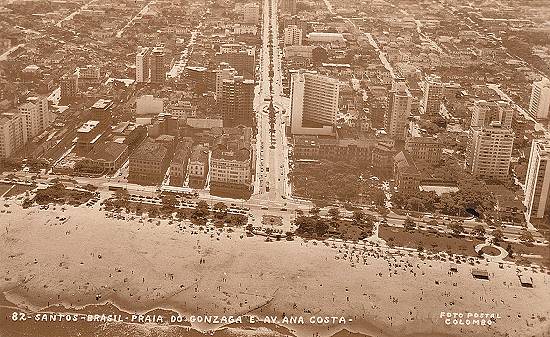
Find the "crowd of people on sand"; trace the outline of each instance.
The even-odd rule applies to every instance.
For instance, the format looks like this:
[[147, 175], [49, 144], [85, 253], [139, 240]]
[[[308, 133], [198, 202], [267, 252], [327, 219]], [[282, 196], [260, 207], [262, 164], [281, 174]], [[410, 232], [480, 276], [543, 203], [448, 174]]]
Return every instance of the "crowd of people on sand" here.
[[[462, 263], [467, 261], [466, 257], [449, 255], [443, 252], [430, 254], [399, 250], [375, 245], [342, 242], [337, 244], [324, 243], [335, 250], [335, 259], [349, 262], [354, 269], [361, 265], [375, 269], [374, 275], [382, 279], [389, 278], [400, 278], [405, 274], [416, 279], [425, 275], [432, 268], [431, 259]], [[130, 297], [141, 293], [141, 296], [136, 296], [139, 302], [144, 295], [147, 299], [153, 302], [169, 297], [186, 289], [185, 285], [181, 284], [161, 290], [159, 286], [136, 286], [135, 290], [128, 286], [109, 289], [102, 287], [90, 290], [87, 282], [76, 288], [93, 297], [98, 302], [108, 297], [109, 293], [127, 292]], [[230, 277], [225, 272], [216, 285], [216, 291], [226, 297], [226, 302], [212, 304], [215, 309], [223, 310], [224, 314], [237, 308], [236, 303], [239, 308], [254, 310], [254, 305], [246, 300], [242, 293], [248, 292], [248, 287], [241, 288], [243, 283], [239, 283], [240, 293], [229, 296], [236, 286], [230, 282]], [[463, 299], [459, 292], [451, 290], [461, 288], [460, 279], [454, 277], [456, 272], [449, 270], [447, 273], [448, 279], [434, 280], [436, 286], [441, 283], [452, 285], [453, 288], [441, 292], [445, 308], [453, 308], [457, 302]], [[189, 224], [176, 223], [177, 230], [184, 233], [188, 228], [193, 236], [203, 234], [219, 240], [226, 229], [208, 225], [201, 226]], [[368, 294], [372, 309], [378, 311], [383, 306], [402, 304], [404, 300], [394, 294], [388, 294], [387, 300], [375, 295]], [[408, 315], [396, 317], [392, 314], [386, 315], [387, 323], [392, 327], [397, 319], [407, 323], [416, 319], [418, 314], [417, 306], [411, 305], [408, 311]], [[69, 305], [79, 305], [86, 300], [85, 296], [65, 293], [70, 290], [63, 287], [57, 297], [57, 302], [69, 300]], [[203, 309], [195, 301], [198, 295], [211, 296], [209, 288], [199, 287], [200, 279], [196, 278], [191, 288], [194, 293], [191, 308], [197, 310]], [[488, 304], [493, 308], [508, 306], [504, 299], [484, 294], [479, 294], [479, 301]], [[135, 274], [131, 269], [122, 279], [122, 284], [131, 284], [130, 280], [138, 277], [143, 285], [148, 281], [144, 276]], [[193, 247], [198, 257], [197, 265], [206, 265], [207, 261], [202, 252], [199, 239]], [[119, 220], [132, 221], [137, 218], [129, 214], [112, 213], [111, 217]], [[164, 273], [163, 282], [178, 282], [178, 277], [173, 273]], [[349, 302], [354, 300], [350, 298], [348, 287], [342, 286], [342, 301]], [[420, 287], [419, 303], [434, 293], [424, 295], [424, 289]], [[122, 272], [121, 268], [114, 268], [114, 272], [109, 273], [109, 279]], [[476, 264], [485, 261], [476, 257], [471, 257]], [[101, 259], [101, 254], [90, 252], [91, 256]], [[19, 286], [28, 292], [30, 288], [24, 283]], [[308, 241], [299, 244], [312, 247], [318, 244], [309, 245]], [[302, 309], [294, 302], [293, 310]], [[155, 277], [150, 283], [157, 284], [159, 280]], [[332, 292], [332, 302], [336, 301], [336, 294]], [[303, 312], [311, 312], [313, 309], [303, 308]], [[361, 288], [367, 289], [368, 284], [360, 284]], [[384, 267], [380, 267], [379, 261], [384, 261]], [[470, 291], [476, 296], [476, 290], [461, 290]], [[70, 235], [72, 230], [68, 229], [65, 234]], [[511, 283], [504, 282], [505, 286], [510, 287]], [[314, 332], [312, 336], [318, 336], [319, 332]], [[250, 278], [258, 277], [250, 273]], [[308, 291], [306, 284], [303, 291]], [[169, 294], [165, 289], [172, 289]], [[231, 302], [230, 298], [234, 298], [235, 303]], [[228, 231], [227, 237], [232, 238]], [[34, 264], [39, 263], [35, 258]], [[66, 288], [77, 289], [73, 286]], [[183, 303], [187, 307], [187, 300]], [[71, 299], [78, 303], [72, 303]]]

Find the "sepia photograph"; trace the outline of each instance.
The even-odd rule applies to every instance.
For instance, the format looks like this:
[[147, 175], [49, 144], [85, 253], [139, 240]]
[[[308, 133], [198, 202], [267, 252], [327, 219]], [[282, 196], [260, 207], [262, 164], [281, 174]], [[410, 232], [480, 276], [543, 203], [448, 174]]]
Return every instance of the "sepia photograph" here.
[[550, 0], [0, 0], [0, 337], [550, 337]]

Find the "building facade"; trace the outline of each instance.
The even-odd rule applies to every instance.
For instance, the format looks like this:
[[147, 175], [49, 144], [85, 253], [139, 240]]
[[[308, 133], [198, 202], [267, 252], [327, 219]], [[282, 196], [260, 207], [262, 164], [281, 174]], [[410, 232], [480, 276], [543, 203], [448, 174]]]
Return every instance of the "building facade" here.
[[223, 117], [223, 122], [225, 127], [231, 127], [241, 125], [253, 127], [255, 118], [253, 107], [254, 95], [254, 81], [245, 79], [241, 76], [236, 76], [232, 79], [224, 80], [222, 86], [222, 97], [220, 100]]
[[474, 102], [472, 114], [471, 127], [488, 127], [492, 122], [496, 121], [500, 122], [501, 127], [506, 128], [511, 128], [513, 120], [514, 114], [515, 113], [509, 102], [505, 101], [492, 101], [478, 100]]
[[162, 142], [156, 142], [150, 139], [146, 139], [131, 155], [129, 161], [129, 171], [128, 182], [144, 185], [157, 185], [162, 182], [171, 160], [170, 151]]
[[548, 119], [550, 112], [550, 80], [544, 76], [541, 80], [533, 82], [529, 108], [529, 113], [533, 118], [540, 119]]
[[189, 177], [189, 187], [196, 188], [204, 188], [209, 168], [209, 149], [202, 145], [195, 145], [192, 149], [188, 167]]
[[413, 159], [412, 159], [407, 151], [400, 151], [394, 158], [394, 175], [397, 187], [400, 192], [417, 192], [419, 189], [421, 178], [420, 172], [416, 166]]
[[466, 168], [472, 175], [483, 178], [503, 179], [508, 176], [515, 134], [511, 128], [503, 128], [498, 122], [494, 122], [488, 127], [471, 127], [468, 147], [466, 157]]
[[525, 204], [527, 208], [526, 217], [528, 221], [532, 218], [540, 219], [545, 217], [550, 209], [550, 138], [539, 139], [534, 140], [532, 144], [528, 168], [526, 176], [525, 189]]
[[483, 178], [503, 179], [508, 176], [515, 135], [512, 126], [514, 111], [508, 102], [500, 101], [486, 102], [488, 101], [480, 100], [474, 103], [468, 143], [466, 154], [466, 170], [475, 176]]
[[24, 115], [26, 123], [27, 133], [27, 137], [31, 139], [43, 132], [47, 128], [48, 128], [53, 121], [53, 117], [49, 110], [47, 96], [30, 97], [26, 102], [19, 106], [19, 113]]
[[243, 8], [243, 23], [256, 25], [259, 23], [260, 15], [260, 9], [258, 4], [254, 3], [249, 3], [251, 4], [246, 4]]
[[284, 46], [302, 45], [303, 33], [301, 29], [298, 26], [294, 25], [288, 25], [284, 30]]
[[91, 82], [95, 82], [100, 80], [101, 75], [101, 71], [100, 67], [93, 65], [85, 65], [87, 66], [79, 67], [78, 72], [78, 74], [79, 80]]
[[187, 175], [187, 170], [191, 153], [192, 139], [187, 138], [180, 145], [176, 151], [173, 159], [170, 165], [170, 185], [173, 186], [180, 187], [184, 185]]
[[7, 158], [13, 155], [24, 146], [27, 141], [27, 128], [24, 115], [15, 112], [13, 113], [8, 113], [0, 114], [0, 158]]
[[237, 71], [239, 75], [247, 79], [255, 80], [255, 66], [256, 68], [255, 55], [256, 52], [255, 47], [242, 44], [233, 43], [231, 44], [224, 44], [220, 46], [220, 52], [216, 53], [215, 57], [215, 61], [217, 64], [222, 63], [226, 63]]
[[216, 71], [216, 75], [215, 92], [216, 96], [215, 96], [218, 101], [222, 98], [223, 94], [223, 80], [230, 80], [234, 79], [237, 75], [237, 71], [227, 63], [221, 63]]
[[421, 103], [422, 110], [424, 114], [429, 115], [438, 115], [440, 111], [443, 91], [444, 86], [442, 82], [440, 77], [433, 75], [429, 75], [424, 79], [423, 84], [423, 97]]
[[212, 152], [210, 164], [210, 192], [215, 195], [248, 198], [251, 192], [251, 158], [249, 149], [231, 150], [219, 147]]
[[155, 84], [161, 84], [165, 82], [166, 78], [166, 73], [167, 69], [166, 62], [165, 57], [166, 59], [165, 51], [163, 46], [157, 46], [152, 49], [150, 57], [150, 83]]
[[296, 0], [279, 0], [279, 7], [283, 13], [293, 15], [297, 13], [297, 9]]
[[392, 89], [390, 92], [388, 108], [385, 117], [385, 128], [388, 135], [393, 139], [397, 141], [401, 141], [404, 140], [408, 124], [408, 118], [410, 117], [411, 109], [412, 96], [408, 89], [405, 80], [401, 78], [395, 78], [392, 84]]
[[407, 137], [405, 143], [405, 149], [410, 155], [413, 159], [417, 165], [421, 166], [426, 165], [433, 165], [438, 163], [441, 159], [442, 149], [442, 145], [437, 138], [431, 137]]
[[149, 80], [150, 71], [149, 60], [151, 50], [147, 47], [139, 47], [136, 56], [136, 83], [147, 83]]
[[291, 134], [329, 135], [333, 134], [338, 110], [339, 94], [339, 84], [338, 80], [329, 77], [307, 72], [299, 72], [292, 75], [291, 100]]
[[71, 75], [67, 74], [62, 77], [60, 81], [61, 99], [66, 102], [73, 100], [78, 96], [79, 90], [79, 83], [77, 74], [73, 74]]

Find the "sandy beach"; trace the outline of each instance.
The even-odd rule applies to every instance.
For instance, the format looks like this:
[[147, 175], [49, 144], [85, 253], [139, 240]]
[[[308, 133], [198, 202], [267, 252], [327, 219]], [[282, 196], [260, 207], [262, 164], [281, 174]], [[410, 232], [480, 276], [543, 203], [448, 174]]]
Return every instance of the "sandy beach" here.
[[[470, 265], [458, 264], [458, 272], [451, 273], [449, 261], [422, 260], [414, 254], [401, 256], [370, 245], [357, 244], [305, 242], [301, 240], [266, 242], [261, 236], [247, 237], [240, 228], [231, 233], [214, 229], [204, 232], [186, 223], [153, 222], [111, 218], [98, 208], [72, 207], [39, 210], [37, 206], [25, 209], [8, 200], [9, 214], [0, 215], [0, 289], [6, 299], [2, 301], [2, 319], [8, 320], [16, 309], [30, 313], [54, 311], [90, 311], [89, 305], [112, 304], [128, 315], [161, 308], [185, 315], [252, 316], [262, 319], [267, 316], [278, 316], [273, 325], [249, 324], [251, 330], [240, 327], [216, 331], [214, 335], [263, 335], [330, 336], [334, 335], [351, 336], [350, 332], [372, 336], [550, 336], [550, 275], [521, 268], [522, 274], [532, 277], [534, 288], [525, 288], [520, 285], [515, 266], [505, 265], [502, 270], [496, 263], [481, 264], [491, 273], [490, 281], [473, 279]], [[134, 331], [126, 335], [180, 335], [179, 327], [168, 324], [137, 324], [125, 322], [91, 325], [92, 332], [82, 332], [84, 336], [98, 335], [96, 329], [103, 328], [101, 336], [120, 336], [122, 331]], [[490, 325], [447, 325], [442, 313], [484, 313], [501, 315]], [[11, 322], [6, 325], [0, 323], [0, 335], [34, 336], [30, 326], [48, 327], [46, 322]], [[231, 324], [202, 324], [194, 321], [191, 326], [199, 331], [214, 330]], [[344, 317], [346, 322], [310, 323], [311, 317]], [[305, 324], [281, 322], [284, 317], [303, 317]], [[181, 335], [192, 335], [186, 328]], [[274, 326], [288, 328], [280, 332]], [[75, 332], [80, 325], [71, 325]]]

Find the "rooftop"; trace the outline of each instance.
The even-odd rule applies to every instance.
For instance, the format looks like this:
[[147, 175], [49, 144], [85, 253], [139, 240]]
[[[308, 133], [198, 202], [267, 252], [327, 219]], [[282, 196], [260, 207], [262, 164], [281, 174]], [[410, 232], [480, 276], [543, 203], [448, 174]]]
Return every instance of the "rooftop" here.
[[164, 159], [168, 151], [168, 150], [162, 143], [156, 142], [150, 139], [147, 139], [135, 150], [131, 157], [133, 160], [150, 161], [160, 162]]
[[123, 144], [116, 142], [105, 142], [94, 147], [87, 157], [93, 160], [103, 160], [109, 162], [114, 161], [120, 157], [127, 149], [129, 147], [125, 144]]
[[94, 103], [92, 107], [94, 109], [106, 109], [110, 107], [113, 103], [113, 101], [108, 99], [100, 99]]
[[100, 122], [98, 121], [87, 121], [76, 131], [79, 133], [88, 133], [94, 129]]
[[193, 147], [190, 159], [190, 161], [206, 163], [208, 158], [208, 149], [206, 146], [200, 145], [195, 145], [197, 146]]
[[227, 150], [222, 147], [215, 149], [212, 153], [212, 159], [215, 160], [217, 159], [231, 161], [245, 161], [250, 159], [250, 151], [246, 149], [242, 149], [235, 151], [233, 151]]

